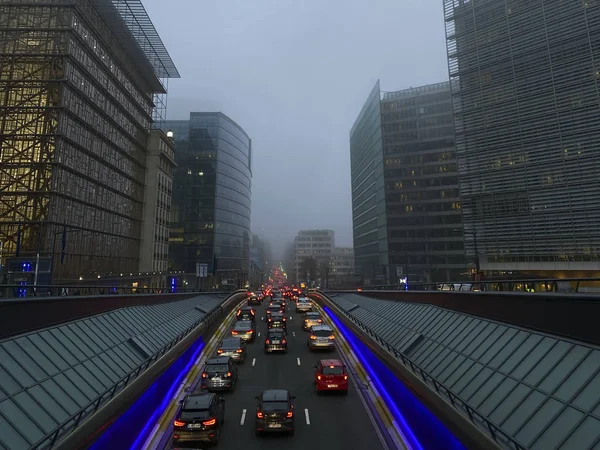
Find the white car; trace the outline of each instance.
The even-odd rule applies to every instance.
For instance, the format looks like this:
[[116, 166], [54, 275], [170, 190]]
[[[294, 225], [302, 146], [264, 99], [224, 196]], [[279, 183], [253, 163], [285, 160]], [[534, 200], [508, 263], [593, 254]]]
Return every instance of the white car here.
[[296, 303], [296, 311], [297, 313], [302, 312], [309, 312], [313, 310], [312, 305], [312, 303], [309, 298], [305, 297], [300, 297]]

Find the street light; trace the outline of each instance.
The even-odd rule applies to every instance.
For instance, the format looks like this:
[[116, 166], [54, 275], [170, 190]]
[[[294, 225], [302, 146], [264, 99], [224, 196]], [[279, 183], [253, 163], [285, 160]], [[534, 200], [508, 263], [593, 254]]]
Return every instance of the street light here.
[[475, 260], [476, 270], [476, 274], [479, 274], [480, 270], [480, 264], [478, 251], [477, 242], [477, 231], [475, 228], [474, 230], [454, 229], [453, 231], [457, 232], [461, 232], [465, 234], [473, 236], [474, 244]]

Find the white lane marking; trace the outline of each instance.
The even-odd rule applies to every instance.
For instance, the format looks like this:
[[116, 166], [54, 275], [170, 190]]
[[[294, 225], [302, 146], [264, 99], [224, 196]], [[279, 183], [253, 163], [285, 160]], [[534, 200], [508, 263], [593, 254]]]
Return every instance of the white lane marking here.
[[264, 317], [265, 316], [261, 317], [261, 320], [264, 321]]
[[292, 332], [294, 338], [296, 336], [295, 333], [296, 332]]
[[305, 411], [305, 417], [307, 426], [308, 425], [310, 425], [310, 420], [309, 413], [308, 409], [303, 410]]
[[288, 318], [291, 320], [294, 318], [291, 316]]
[[299, 356], [297, 359], [297, 364], [300, 365], [301, 365], [301, 362]]
[[244, 409], [243, 408], [240, 422], [240, 426], [241, 424], [243, 427], [245, 420], [247, 411], [248, 410]]
[[260, 337], [260, 332], [258, 332], [258, 337]]
[[252, 362], [252, 366], [255, 366], [256, 362], [256, 358], [253, 358]]

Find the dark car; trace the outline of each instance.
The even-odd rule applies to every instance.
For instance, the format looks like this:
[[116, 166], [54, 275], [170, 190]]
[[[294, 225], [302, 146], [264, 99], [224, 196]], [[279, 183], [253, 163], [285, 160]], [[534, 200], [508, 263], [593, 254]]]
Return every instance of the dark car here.
[[232, 337], [234, 336], [223, 339], [217, 350], [217, 355], [225, 357], [231, 357], [235, 362], [244, 363], [246, 358], [247, 350], [246, 341], [245, 341], [239, 337]]
[[309, 331], [313, 326], [317, 326], [323, 324], [323, 321], [321, 316], [320, 313], [316, 312], [308, 312], [304, 314], [302, 326], [304, 331]]
[[[173, 447], [188, 447], [195, 443], [204, 443], [217, 444], [219, 440], [225, 414], [225, 402], [223, 398], [213, 393], [196, 393], [185, 397], [180, 403], [180, 407], [175, 417], [173, 431]], [[197, 444], [193, 446], [197, 448], [201, 444]]]
[[276, 351], [287, 353], [288, 346], [287, 345], [287, 336], [284, 330], [280, 328], [272, 328], [267, 331], [265, 338], [264, 353], [270, 353]]
[[279, 313], [283, 314], [284, 312], [284, 308], [279, 303], [275, 303], [268, 306], [266, 311], [267, 315], [269, 315], [273, 313]]
[[226, 390], [233, 391], [237, 382], [238, 376], [238, 371], [231, 357], [218, 356], [208, 359], [205, 364], [201, 377], [201, 388], [210, 391], [217, 391]]
[[251, 295], [247, 300], [247, 305], [250, 306], [257, 306], [261, 304], [261, 300], [259, 296], [257, 295]]
[[239, 309], [236, 313], [236, 320], [240, 321], [242, 320], [255, 322], [256, 320], [256, 313], [255, 309], [249, 306], [244, 306]]
[[258, 402], [257, 406], [255, 432], [257, 436], [265, 432], [286, 432], [292, 436], [294, 433], [294, 406], [292, 400], [296, 398], [286, 390], [278, 390], [265, 390], [261, 395], [256, 397]]
[[282, 314], [278, 312], [274, 312], [268, 317], [267, 322], [268, 329], [274, 328], [278, 328], [287, 329], [287, 322], [286, 317]]
[[234, 337], [239, 337], [247, 342], [254, 342], [256, 337], [256, 324], [251, 321], [237, 321], [231, 331], [231, 335]]

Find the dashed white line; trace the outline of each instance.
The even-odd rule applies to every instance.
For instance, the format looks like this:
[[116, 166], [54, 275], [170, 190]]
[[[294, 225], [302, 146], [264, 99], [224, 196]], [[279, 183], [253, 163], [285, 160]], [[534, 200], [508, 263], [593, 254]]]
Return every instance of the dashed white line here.
[[260, 337], [260, 332], [258, 332], [258, 337]]
[[256, 362], [256, 358], [253, 358], [252, 362], [252, 366], [255, 366]]
[[264, 321], [264, 317], [265, 316], [261, 317], [261, 321]]
[[243, 427], [245, 420], [247, 411], [248, 410], [244, 409], [243, 408], [240, 422], [240, 426], [241, 424]]
[[291, 316], [288, 318], [291, 320], [294, 318]]
[[294, 338], [296, 336], [295, 332], [292, 332]]
[[[307, 426], [308, 425], [310, 425], [310, 418], [308, 409], [303, 410], [305, 411], [305, 416]], [[245, 411], [244, 409], [244, 413], [245, 415]]]
[[299, 356], [297, 359], [297, 364], [300, 365], [301, 365], [301, 362]]

